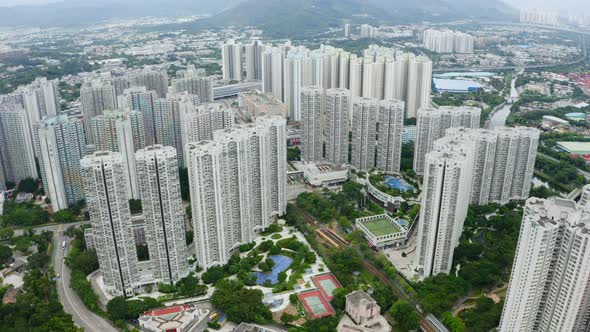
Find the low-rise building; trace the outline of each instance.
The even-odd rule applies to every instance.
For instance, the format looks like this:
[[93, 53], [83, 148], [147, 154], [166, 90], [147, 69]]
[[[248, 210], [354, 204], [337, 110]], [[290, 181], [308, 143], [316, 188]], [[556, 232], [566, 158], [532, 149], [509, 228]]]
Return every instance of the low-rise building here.
[[392, 329], [385, 319], [380, 313], [380, 307], [375, 300], [363, 291], [354, 291], [346, 296], [346, 302], [345, 311], [346, 313], [341, 320], [337, 328], [337, 332], [390, 332]]
[[304, 178], [307, 183], [315, 187], [320, 187], [333, 188], [339, 186], [348, 180], [349, 176], [349, 170], [348, 166], [340, 166], [329, 163], [298, 162], [293, 162], [295, 168], [303, 171]]
[[559, 127], [566, 126], [570, 125], [568, 121], [554, 116], [546, 115], [542, 117], [542, 124], [541, 124], [543, 128], [550, 129], [554, 127]]
[[213, 96], [214, 100], [222, 98], [238, 96], [241, 93], [254, 90], [262, 90], [262, 83], [259, 81], [255, 81], [253, 82], [249, 82], [218, 86], [213, 88]]
[[239, 106], [244, 109], [245, 113], [252, 118], [255, 118], [261, 114], [278, 115], [286, 117], [287, 111], [286, 104], [280, 101], [271, 94], [262, 92], [258, 90], [249, 91], [240, 93], [238, 97]]
[[180, 306], [153, 309], [140, 316], [138, 320], [140, 326], [143, 331], [152, 332], [183, 332], [188, 331], [198, 322], [207, 317], [210, 311], [209, 310], [197, 308], [189, 305], [178, 305]]
[[380, 249], [392, 247], [399, 247], [404, 245], [406, 241], [408, 233], [406, 226], [402, 224], [399, 219], [394, 219], [386, 214], [382, 214], [367, 217], [357, 218], [355, 222], [356, 227], [362, 232], [369, 245], [377, 249]]

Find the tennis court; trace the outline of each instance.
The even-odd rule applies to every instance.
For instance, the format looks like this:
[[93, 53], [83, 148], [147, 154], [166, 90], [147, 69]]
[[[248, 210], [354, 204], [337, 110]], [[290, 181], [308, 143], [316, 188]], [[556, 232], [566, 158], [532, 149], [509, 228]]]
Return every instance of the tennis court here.
[[293, 261], [291, 257], [280, 255], [274, 255], [268, 257], [276, 263], [271, 271], [267, 272], [255, 272], [251, 273], [256, 277], [256, 284], [260, 285], [264, 284], [268, 279], [272, 285], [273, 285], [278, 283], [278, 274], [283, 271], [287, 270]]
[[314, 282], [320, 292], [326, 300], [331, 301], [333, 300], [334, 296], [333, 297], [334, 290], [342, 287], [333, 274], [329, 273], [330, 274], [323, 274], [312, 278]]
[[313, 320], [321, 317], [333, 315], [334, 311], [326, 300], [318, 290], [314, 290], [312, 291], [300, 294], [298, 296], [305, 309]]

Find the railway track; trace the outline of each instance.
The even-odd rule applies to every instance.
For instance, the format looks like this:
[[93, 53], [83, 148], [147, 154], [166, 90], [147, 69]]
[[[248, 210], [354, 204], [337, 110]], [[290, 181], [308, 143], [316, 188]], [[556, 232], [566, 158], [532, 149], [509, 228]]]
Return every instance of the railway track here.
[[[390, 288], [397, 297], [406, 301], [418, 307], [418, 303], [399, 285], [391, 281], [391, 279], [365, 258], [362, 255], [358, 249], [351, 246], [349, 242], [345, 240], [330, 229], [325, 227], [319, 227], [315, 220], [310, 216], [305, 211], [294, 205], [293, 205], [298, 214], [303, 217], [304, 221], [318, 234], [319, 241], [324, 247], [330, 248], [350, 247], [356, 249], [359, 254], [364, 269], [383, 283]], [[420, 329], [425, 332], [439, 332], [442, 330], [436, 327], [431, 321], [430, 315], [426, 315], [418, 310], [418, 312], [421, 318], [420, 325]]]

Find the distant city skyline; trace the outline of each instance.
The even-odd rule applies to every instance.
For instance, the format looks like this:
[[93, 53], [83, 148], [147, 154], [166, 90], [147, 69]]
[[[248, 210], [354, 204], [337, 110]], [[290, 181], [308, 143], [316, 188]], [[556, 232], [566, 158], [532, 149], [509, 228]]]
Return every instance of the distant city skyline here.
[[[564, 0], [557, 2], [553, 0], [501, 0], [504, 2], [516, 8], [534, 8], [556, 10], [564, 12], [578, 13], [583, 12], [588, 15], [590, 12], [590, 3], [584, 0]], [[52, 3], [62, 2], [65, 0], [0, 0], [0, 7], [9, 7], [23, 5], [40, 5]], [[99, 2], [102, 0], [96, 0]]]
[[501, 0], [504, 2], [518, 9], [525, 8], [532, 8], [552, 10], [558, 10], [564, 13], [573, 13], [578, 14], [583, 13], [589, 16], [590, 12], [590, 2], [583, 0], [564, 0], [560, 1], [548, 0]]

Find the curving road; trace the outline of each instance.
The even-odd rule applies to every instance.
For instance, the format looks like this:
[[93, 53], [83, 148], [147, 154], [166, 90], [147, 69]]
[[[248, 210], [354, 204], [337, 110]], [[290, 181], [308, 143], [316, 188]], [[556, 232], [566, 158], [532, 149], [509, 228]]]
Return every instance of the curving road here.
[[[70, 287], [71, 275], [69, 268], [64, 263], [64, 258], [70, 250], [70, 242], [68, 238], [63, 235], [63, 226], [56, 228], [54, 232], [54, 250], [52, 258], [56, 275], [60, 276], [57, 280], [57, 288], [60, 301], [64, 307], [65, 312], [71, 314], [75, 323], [86, 331], [116, 332], [117, 330], [112, 326], [108, 320], [99, 316], [87, 309], [79, 297]], [[62, 248], [63, 240], [66, 240], [66, 247]]]

